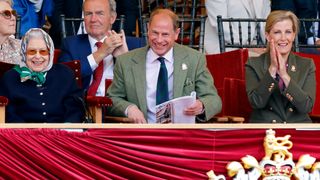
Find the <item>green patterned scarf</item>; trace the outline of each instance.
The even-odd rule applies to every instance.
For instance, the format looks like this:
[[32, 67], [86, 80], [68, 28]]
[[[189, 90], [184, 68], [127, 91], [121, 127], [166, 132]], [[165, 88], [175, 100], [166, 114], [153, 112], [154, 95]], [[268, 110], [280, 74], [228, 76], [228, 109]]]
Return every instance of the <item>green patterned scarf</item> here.
[[18, 65], [17, 65], [13, 68], [20, 74], [21, 82], [25, 82], [25, 81], [29, 80], [29, 79], [34, 81], [37, 82], [38, 85], [42, 85], [44, 84], [46, 79], [45, 78], [45, 72], [34, 72], [29, 69], [30, 68], [25, 67], [21, 67]]

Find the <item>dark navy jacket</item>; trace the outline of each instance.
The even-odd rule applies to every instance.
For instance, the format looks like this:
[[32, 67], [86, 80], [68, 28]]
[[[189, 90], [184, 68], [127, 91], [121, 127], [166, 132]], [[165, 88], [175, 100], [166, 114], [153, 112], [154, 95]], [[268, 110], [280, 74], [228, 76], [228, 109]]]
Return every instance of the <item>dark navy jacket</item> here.
[[[93, 72], [88, 61], [87, 56], [91, 54], [91, 49], [89, 41], [88, 36], [87, 34], [80, 34], [82, 35], [70, 36], [68, 37], [63, 40], [61, 47], [61, 54], [58, 60], [60, 62], [68, 62], [74, 60], [80, 60], [81, 66], [81, 75], [83, 88], [86, 89], [89, 87], [91, 76]], [[126, 37], [126, 41], [128, 46], [129, 51], [130, 50], [141, 47], [145, 45], [145, 42], [143, 38], [130, 37]]]

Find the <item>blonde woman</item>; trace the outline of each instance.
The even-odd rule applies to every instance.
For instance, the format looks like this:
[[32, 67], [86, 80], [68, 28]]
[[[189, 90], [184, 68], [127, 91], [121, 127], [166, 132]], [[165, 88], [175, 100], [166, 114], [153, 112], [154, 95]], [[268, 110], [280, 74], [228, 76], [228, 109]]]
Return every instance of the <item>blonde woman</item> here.
[[315, 68], [314, 62], [310, 59], [303, 58], [292, 53], [292, 48], [296, 35], [299, 31], [299, 25], [297, 17], [292, 12], [288, 11], [278, 10], [270, 13], [266, 21], [265, 33], [268, 44], [268, 51], [258, 57], [249, 59], [246, 65], [246, 89], [249, 101], [253, 109], [250, 120], [250, 122], [259, 123], [299, 123], [312, 122], [308, 114], [312, 109], [314, 104], [316, 91]]

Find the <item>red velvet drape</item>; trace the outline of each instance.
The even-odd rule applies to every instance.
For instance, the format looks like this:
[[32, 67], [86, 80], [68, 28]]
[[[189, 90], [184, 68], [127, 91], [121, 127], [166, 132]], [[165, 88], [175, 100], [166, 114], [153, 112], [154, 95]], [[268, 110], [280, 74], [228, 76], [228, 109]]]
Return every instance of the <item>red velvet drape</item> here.
[[[263, 141], [265, 130], [230, 130], [162, 129], [90, 129], [84, 132], [68, 132], [63, 130], [45, 129], [0, 129], [0, 179], [207, 179], [206, 172], [212, 169], [217, 174], [226, 174], [225, 165], [231, 161], [240, 161], [240, 158], [248, 154], [254, 156], [259, 160], [264, 156]], [[311, 130], [277, 129], [276, 136], [282, 136], [290, 134], [293, 147], [290, 151], [294, 154], [295, 161], [303, 154], [309, 154], [320, 160], [320, 148], [319, 141], [320, 131]]]

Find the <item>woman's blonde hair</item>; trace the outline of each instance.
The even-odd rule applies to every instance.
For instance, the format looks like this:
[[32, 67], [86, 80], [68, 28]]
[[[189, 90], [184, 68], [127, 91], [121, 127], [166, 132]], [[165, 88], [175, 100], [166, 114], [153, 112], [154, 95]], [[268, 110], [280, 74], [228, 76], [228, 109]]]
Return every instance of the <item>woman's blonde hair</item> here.
[[291, 20], [291, 21], [293, 25], [293, 32], [297, 34], [299, 33], [299, 21], [296, 15], [290, 11], [280, 10], [275, 10], [277, 11], [272, 11], [268, 16], [266, 20], [265, 32], [270, 33], [271, 30], [274, 25], [279, 22], [286, 20]]
[[3, 2], [7, 2], [12, 8], [13, 4], [13, 1], [11, 0], [0, 0], [0, 3], [2, 1]]

